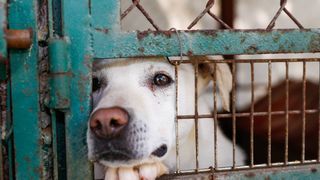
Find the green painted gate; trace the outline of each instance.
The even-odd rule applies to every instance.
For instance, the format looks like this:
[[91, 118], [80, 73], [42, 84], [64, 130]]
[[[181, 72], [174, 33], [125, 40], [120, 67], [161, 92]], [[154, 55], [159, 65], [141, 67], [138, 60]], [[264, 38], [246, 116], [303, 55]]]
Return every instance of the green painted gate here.
[[[7, 116], [1, 118], [2, 132], [1, 148], [7, 152], [5, 161], [3, 150], [1, 156], [2, 164], [1, 178], [18, 179], [93, 179], [92, 165], [86, 158], [86, 132], [87, 120], [90, 112], [91, 70], [93, 59], [146, 56], [157, 56], [202, 55], [227, 55], [283, 53], [309, 53], [320, 52], [320, 29], [252, 30], [198, 30], [177, 31], [173, 30], [165, 31], [122, 32], [120, 28], [120, 0], [14, 0], [8, 1], [0, 0], [0, 36], [1, 82], [5, 82], [5, 92], [6, 96], [5, 109]], [[259, 178], [283, 178], [298, 177], [319, 178], [320, 166], [318, 161], [314, 163], [302, 166], [285, 167], [262, 169], [212, 172], [201, 173], [205, 177], [212, 176], [226, 178], [250, 178], [252, 173], [263, 172]], [[31, 32], [32, 44], [28, 47], [9, 47], [9, 30], [25, 30], [26, 36]], [[181, 174], [175, 178], [185, 178], [187, 174]], [[44, 61], [49, 58], [49, 65]]]

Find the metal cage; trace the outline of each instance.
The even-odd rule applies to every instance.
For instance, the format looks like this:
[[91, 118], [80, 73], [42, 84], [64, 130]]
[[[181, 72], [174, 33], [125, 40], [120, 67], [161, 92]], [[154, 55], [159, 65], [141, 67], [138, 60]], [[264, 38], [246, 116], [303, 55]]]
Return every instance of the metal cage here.
[[[163, 31], [139, 0], [133, 0], [128, 7], [120, 12], [120, 0], [53, 0], [37, 1], [33, 0], [15, 1], [0, 0], [0, 59], [1, 133], [2, 137], [0, 153], [1, 167], [0, 179], [93, 179], [93, 164], [87, 160], [87, 152], [85, 138], [88, 118], [91, 110], [91, 88], [92, 64], [96, 59], [106, 59], [130, 57], [161, 56], [168, 57], [175, 69], [178, 78], [177, 70], [181, 64], [193, 62], [181, 59], [188, 56], [223, 55], [225, 60], [195, 62], [210, 64], [215, 71], [218, 63], [228, 63], [232, 73], [231, 112], [220, 111], [217, 106], [217, 86], [215, 73], [211, 74], [213, 82], [211, 91], [213, 108], [212, 114], [199, 114], [198, 109], [198, 94], [197, 90], [198, 70], [196, 66], [194, 75], [195, 87], [194, 111], [191, 115], [179, 114], [177, 105], [176, 128], [180, 121], [195, 121], [195, 166], [192, 170], [181, 169], [179, 163], [180, 156], [178, 147], [176, 151], [177, 171], [173, 174], [160, 177], [164, 179], [205, 178], [220, 179], [259, 178], [319, 178], [320, 146], [320, 60], [317, 54], [311, 57], [309, 53], [320, 53], [320, 32], [318, 28], [308, 29], [303, 27], [287, 8], [288, 0], [280, 0], [279, 8], [265, 29], [233, 29], [233, 1], [221, 1], [222, 7], [230, 7], [231, 13], [222, 9], [222, 18], [210, 9], [216, 6], [215, 0], [205, 1], [206, 5], [185, 30], [170, 29]], [[219, 167], [217, 161], [217, 137], [214, 133], [211, 138], [215, 145], [212, 156], [214, 160], [211, 167], [199, 168], [198, 123], [205, 118], [214, 118], [214, 130], [220, 122], [233, 143], [233, 163], [228, 167]], [[134, 9], [138, 10], [155, 30], [135, 31], [121, 31], [121, 23]], [[221, 26], [221, 30], [191, 30], [206, 14]], [[294, 29], [273, 29], [280, 14], [286, 14], [298, 28]], [[235, 160], [235, 146], [239, 141], [247, 153], [247, 164], [239, 166]], [[303, 58], [263, 58], [262, 54], [281, 54], [304, 53]], [[290, 68], [294, 63], [301, 67], [298, 81], [292, 81]], [[265, 74], [264, 83], [257, 82], [257, 67], [262, 64]], [[275, 67], [282, 67], [281, 83], [274, 85]], [[311, 83], [308, 78], [310, 67], [317, 69], [318, 74]], [[238, 109], [239, 97], [245, 98], [248, 104]], [[239, 82], [240, 73], [246, 77], [246, 83]], [[259, 55], [258, 58], [244, 58], [240, 55]], [[289, 143], [293, 139], [298, 143], [297, 147]], [[281, 122], [276, 132], [274, 125]], [[246, 135], [245, 140], [241, 140], [239, 135]], [[173, 60], [172, 56], [182, 57]], [[178, 136], [175, 143], [179, 145]], [[294, 123], [299, 127], [291, 127]], [[264, 96], [259, 94], [263, 90]]]

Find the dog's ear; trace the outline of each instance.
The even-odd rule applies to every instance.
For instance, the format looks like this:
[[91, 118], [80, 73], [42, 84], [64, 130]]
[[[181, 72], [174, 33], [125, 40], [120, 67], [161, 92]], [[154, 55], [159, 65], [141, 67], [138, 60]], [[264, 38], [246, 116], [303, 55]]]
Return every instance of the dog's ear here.
[[195, 57], [190, 57], [191, 62], [192, 61], [194, 65], [198, 65], [198, 67], [199, 75], [204, 79], [204, 83], [201, 83], [205, 86], [207, 86], [212, 79], [213, 81], [214, 74], [214, 72], [216, 76], [216, 80], [220, 96], [221, 96], [223, 108], [224, 110], [229, 111], [230, 109], [230, 92], [232, 89], [232, 75], [229, 67], [228, 64], [224, 63], [216, 63], [216, 68], [214, 68], [214, 64], [210, 63], [207, 63], [211, 60], [206, 56], [193, 56]]

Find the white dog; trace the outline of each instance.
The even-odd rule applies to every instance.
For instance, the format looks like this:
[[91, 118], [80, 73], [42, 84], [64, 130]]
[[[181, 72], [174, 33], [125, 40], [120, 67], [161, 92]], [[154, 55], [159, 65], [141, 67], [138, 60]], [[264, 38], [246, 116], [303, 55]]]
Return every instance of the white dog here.
[[[176, 82], [174, 67], [164, 58], [158, 58], [126, 59], [102, 60], [94, 65], [94, 75], [93, 110], [88, 125], [87, 140], [90, 159], [107, 167], [105, 179], [153, 179], [169, 171], [174, 172], [176, 163], [175, 118], [176, 83], [178, 83], [178, 115], [189, 115], [194, 114], [194, 94], [194, 66], [189, 64], [180, 64], [178, 70], [178, 82]], [[212, 79], [212, 73], [216, 73], [218, 88], [222, 105], [225, 109], [229, 109], [229, 92], [231, 88], [232, 77], [228, 65], [220, 63], [216, 67], [216, 72], [212, 72], [213, 68], [206, 64], [199, 65], [198, 91], [199, 114], [212, 114], [212, 93], [206, 95], [205, 91]], [[194, 120], [179, 120], [179, 139], [180, 169], [195, 169], [195, 125]], [[199, 119], [199, 168], [208, 168], [214, 165], [213, 160], [214, 141], [213, 140], [214, 128], [212, 119]], [[218, 127], [216, 134], [218, 138], [217, 157], [218, 167], [231, 166], [233, 161], [232, 150], [232, 142], [224, 136]], [[236, 164], [243, 164], [245, 156], [240, 149], [236, 146]], [[194, 61], [204, 59], [204, 57], [190, 58]]]

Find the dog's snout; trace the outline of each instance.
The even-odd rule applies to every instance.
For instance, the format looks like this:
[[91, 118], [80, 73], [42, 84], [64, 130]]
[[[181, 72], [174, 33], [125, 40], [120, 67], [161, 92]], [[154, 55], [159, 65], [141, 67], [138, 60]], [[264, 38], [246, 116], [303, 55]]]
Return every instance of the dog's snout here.
[[114, 137], [120, 135], [125, 126], [128, 124], [129, 118], [128, 112], [121, 108], [115, 107], [111, 108], [109, 108], [101, 109], [95, 112], [92, 116], [90, 120], [90, 127], [92, 131], [97, 137], [104, 138], [109, 138]]

